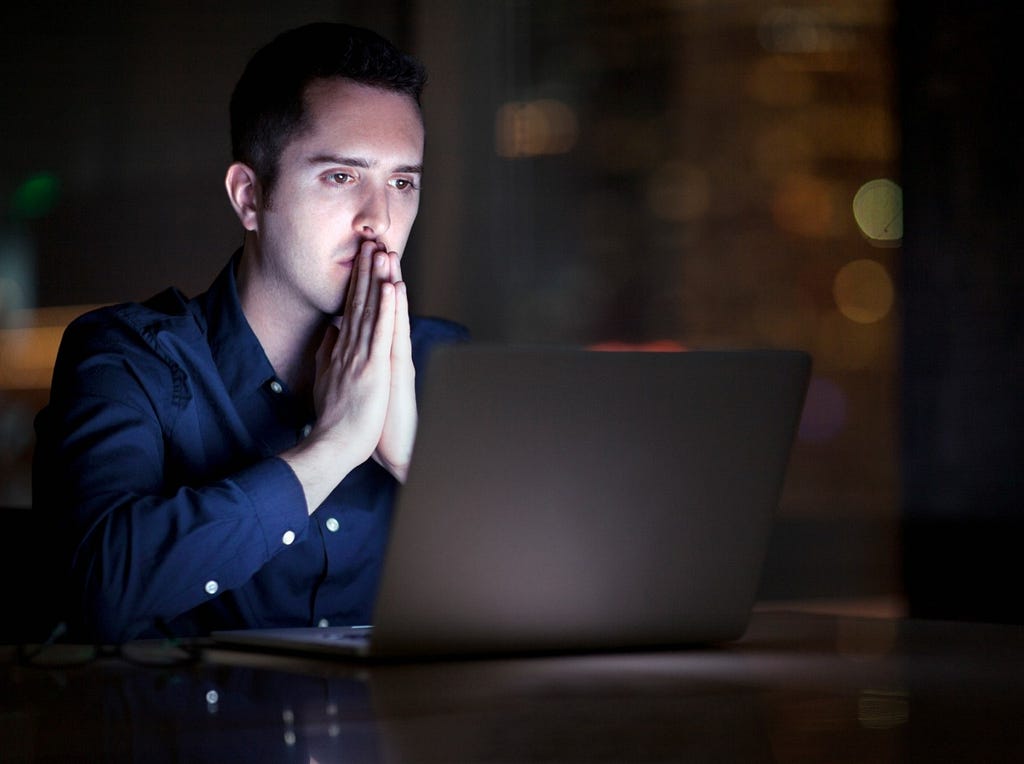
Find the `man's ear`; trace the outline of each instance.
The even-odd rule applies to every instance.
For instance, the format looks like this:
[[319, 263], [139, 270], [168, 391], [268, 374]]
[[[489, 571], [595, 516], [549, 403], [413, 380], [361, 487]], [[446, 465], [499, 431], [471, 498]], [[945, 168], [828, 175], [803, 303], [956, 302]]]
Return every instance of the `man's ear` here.
[[225, 186], [231, 204], [243, 227], [247, 231], [256, 231], [258, 227], [257, 220], [259, 185], [255, 172], [247, 165], [241, 162], [235, 162], [229, 166], [225, 179]]

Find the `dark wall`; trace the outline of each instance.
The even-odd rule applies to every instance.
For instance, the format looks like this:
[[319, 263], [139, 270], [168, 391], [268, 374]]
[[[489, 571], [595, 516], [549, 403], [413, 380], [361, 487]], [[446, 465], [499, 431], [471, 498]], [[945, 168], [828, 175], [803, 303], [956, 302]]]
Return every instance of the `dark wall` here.
[[1018, 559], [1024, 534], [1024, 272], [1022, 261], [1024, 183], [1018, 115], [1021, 105], [1021, 86], [1011, 56], [1018, 34], [1003, 13], [952, 2], [929, 6], [923, 14], [917, 4], [904, 2], [901, 11], [896, 42], [900, 67], [905, 215], [903, 271], [904, 314], [903, 373], [904, 569], [910, 612], [918, 616], [1024, 622]]

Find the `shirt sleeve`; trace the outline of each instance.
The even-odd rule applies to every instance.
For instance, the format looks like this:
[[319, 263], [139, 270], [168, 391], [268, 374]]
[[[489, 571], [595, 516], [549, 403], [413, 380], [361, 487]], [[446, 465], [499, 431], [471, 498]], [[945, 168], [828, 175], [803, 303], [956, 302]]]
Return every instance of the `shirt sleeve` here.
[[180, 395], [175, 397], [172, 371], [155, 354], [132, 350], [131, 339], [97, 346], [71, 332], [65, 338], [55, 372], [50, 404], [37, 420], [38, 448], [35, 462], [37, 505], [68, 523], [70, 554], [69, 609], [73, 620], [80, 619], [86, 632], [105, 642], [121, 642], [207, 602], [218, 593], [241, 586], [277, 553], [309, 527], [301, 486], [288, 466], [278, 458], [264, 459], [223, 478], [199, 485], [170, 485], [165, 472], [165, 443], [180, 408]]

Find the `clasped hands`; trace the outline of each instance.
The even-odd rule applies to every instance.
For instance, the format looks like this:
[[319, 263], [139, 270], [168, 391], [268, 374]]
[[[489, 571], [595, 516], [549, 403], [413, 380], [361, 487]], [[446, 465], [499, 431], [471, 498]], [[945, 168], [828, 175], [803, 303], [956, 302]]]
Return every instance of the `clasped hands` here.
[[406, 477], [417, 424], [417, 411], [407, 290], [402, 279], [399, 256], [377, 241], [363, 241], [353, 264], [342, 314], [328, 326], [316, 356], [314, 395], [317, 423], [310, 437], [330, 444], [335, 449], [334, 458], [350, 470], [371, 456], [402, 482]]

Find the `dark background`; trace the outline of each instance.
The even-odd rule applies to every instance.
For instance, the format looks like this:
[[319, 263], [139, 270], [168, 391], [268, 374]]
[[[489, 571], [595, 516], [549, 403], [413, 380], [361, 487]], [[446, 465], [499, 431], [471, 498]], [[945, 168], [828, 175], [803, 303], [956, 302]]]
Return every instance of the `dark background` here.
[[[256, 48], [287, 27], [322, 18], [369, 25], [424, 59], [432, 77], [424, 100], [428, 137], [423, 204], [405, 262], [415, 310], [464, 321], [480, 339], [581, 344], [671, 342], [687, 347], [780, 346], [805, 348], [815, 355], [815, 376], [765, 572], [763, 598], [892, 597], [914, 615], [1020, 622], [1016, 561], [1022, 523], [1022, 373], [1021, 159], [1014, 119], [1021, 92], [1009, 59], [1012, 26], [1001, 11], [964, 4], [857, 1], [825, 3], [720, 2], [587, 2], [563, 0], [189, 3], [145, 2], [9, 4], [0, 14], [0, 205], [0, 311], [5, 369], [16, 366], [12, 344], [25, 326], [54, 331], [85, 306], [146, 297], [171, 283], [194, 295], [210, 282], [242, 237], [222, 191], [229, 160], [226, 99], [246, 59]], [[0, 390], [3, 501], [11, 518], [32, 505], [26, 477], [32, 449], [31, 418], [46, 397], [46, 384], [5, 380]], [[896, 289], [893, 309], [872, 323], [851, 322], [836, 309], [832, 281], [844, 264], [866, 258], [883, 266]], [[903, 187], [905, 237], [893, 248], [865, 241], [848, 209], [860, 184], [884, 176]], [[548, 145], [508, 144], [507, 108], [548, 103], [569, 107], [571, 123], [547, 123]]]
[[1021, 87], [1010, 55], [1017, 40], [1003, 12], [991, 4], [940, 3], [924, 9], [906, 2], [897, 37], [902, 98], [900, 102], [908, 234], [903, 249], [901, 286], [904, 294], [902, 357], [904, 570], [911, 612], [929, 616], [1021, 621], [1024, 614], [1020, 592], [1020, 547], [1024, 529], [1024, 326], [1024, 266], [1021, 259], [1023, 178], [1020, 139], [1009, 116], [1021, 110]]

